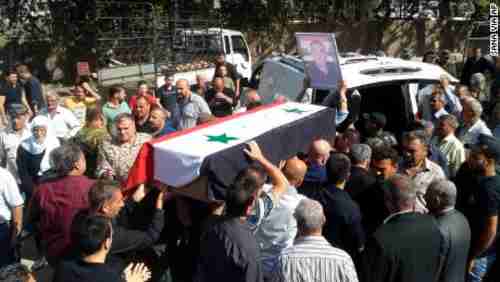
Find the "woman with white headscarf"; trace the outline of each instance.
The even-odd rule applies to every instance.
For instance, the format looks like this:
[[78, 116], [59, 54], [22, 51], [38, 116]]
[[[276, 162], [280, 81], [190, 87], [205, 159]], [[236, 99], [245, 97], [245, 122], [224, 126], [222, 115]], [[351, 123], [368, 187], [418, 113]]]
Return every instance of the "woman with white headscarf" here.
[[44, 116], [36, 116], [32, 121], [31, 126], [32, 136], [22, 142], [21, 143], [18, 149], [17, 162], [18, 171], [21, 182], [20, 188], [23, 193], [25, 193], [26, 199], [30, 199], [34, 186], [38, 184], [38, 180], [43, 174], [51, 168], [50, 159], [50, 153], [56, 148], [60, 146], [60, 143], [57, 137], [49, 131], [49, 124], [50, 120]]

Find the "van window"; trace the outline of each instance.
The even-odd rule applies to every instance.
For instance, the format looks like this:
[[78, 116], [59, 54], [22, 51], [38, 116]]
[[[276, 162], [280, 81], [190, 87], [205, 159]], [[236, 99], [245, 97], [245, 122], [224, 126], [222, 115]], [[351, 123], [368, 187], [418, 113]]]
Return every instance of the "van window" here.
[[257, 89], [260, 83], [260, 81], [264, 65], [263, 63], [262, 65], [255, 69], [252, 75], [250, 82], [250, 87]]
[[231, 38], [232, 42], [233, 50], [234, 53], [238, 53], [242, 55], [243, 56], [245, 61], [247, 61], [249, 60], [248, 49], [246, 44], [242, 36], [236, 35], [238, 36], [232, 36]]
[[230, 45], [229, 38], [228, 36], [224, 36], [225, 54], [226, 52], [226, 54], [230, 54], [232, 53], [231, 50]]
[[[222, 49], [220, 38], [218, 34], [193, 34], [181, 33], [179, 32], [174, 43], [174, 50], [179, 51], [193, 53], [206, 53], [214, 55], [220, 52]], [[169, 41], [163, 40], [163, 43], [167, 43]]]

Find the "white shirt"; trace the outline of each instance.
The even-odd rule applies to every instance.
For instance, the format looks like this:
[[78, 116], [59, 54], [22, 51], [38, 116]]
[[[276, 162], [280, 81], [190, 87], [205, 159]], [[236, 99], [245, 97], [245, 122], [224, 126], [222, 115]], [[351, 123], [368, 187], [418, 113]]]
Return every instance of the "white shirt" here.
[[[289, 186], [286, 192], [281, 195], [279, 199], [274, 199], [272, 186], [265, 184], [263, 190], [264, 196], [260, 198], [257, 203], [256, 208], [261, 216], [255, 235], [261, 251], [260, 259], [265, 277], [270, 274], [274, 267], [281, 251], [286, 248], [292, 246], [297, 233], [297, 223], [293, 214], [300, 201], [306, 197], [298, 193], [295, 187]], [[266, 199], [269, 203], [265, 203]], [[265, 210], [267, 207], [268, 211]]]
[[45, 108], [40, 114], [48, 117], [51, 121], [49, 125], [49, 131], [54, 133], [56, 137], [64, 139], [68, 139], [76, 135], [82, 126], [76, 116], [70, 110], [65, 108], [59, 105], [55, 111], [55, 114], [50, 114]]
[[17, 160], [17, 151], [20, 143], [31, 136], [31, 131], [27, 125], [19, 135], [11, 129], [8, 129], [0, 133], [0, 164], [5, 166], [5, 167], [15, 178], [18, 184], [20, 183], [19, 176], [18, 177], [16, 158]]
[[306, 281], [311, 282], [358, 282], [357, 274], [351, 257], [344, 251], [334, 247], [322, 236], [308, 236], [297, 238], [292, 246], [283, 250], [280, 255], [271, 277], [268, 281], [277, 282], [302, 282]]
[[21, 195], [17, 184], [13, 176], [4, 168], [0, 168], [0, 222], [1, 223], [9, 222], [12, 218], [12, 214], [11, 210], [16, 207], [23, 205], [24, 201]]
[[[426, 116], [430, 116], [431, 109], [430, 105], [430, 101], [432, 96], [433, 84], [430, 84], [422, 89], [418, 92], [417, 96], [419, 111], [422, 115], [422, 117]], [[463, 109], [459, 99], [454, 93], [454, 87], [450, 85], [446, 90], [444, 94], [444, 99], [445, 97], [446, 104], [445, 108], [452, 114], [457, 114], [461, 113]]]
[[492, 132], [491, 131], [484, 122], [483, 120], [479, 119], [479, 120], [475, 122], [472, 126], [468, 127], [461, 127], [458, 132], [457, 136], [459, 139], [464, 145], [469, 144], [474, 145], [478, 143], [478, 138], [480, 134], [484, 134], [487, 135], [492, 136]]
[[456, 136], [452, 134], [439, 141], [440, 138], [434, 137], [432, 141], [439, 150], [446, 158], [451, 177], [454, 177], [462, 164], [465, 160], [465, 150], [463, 144], [455, 137]]

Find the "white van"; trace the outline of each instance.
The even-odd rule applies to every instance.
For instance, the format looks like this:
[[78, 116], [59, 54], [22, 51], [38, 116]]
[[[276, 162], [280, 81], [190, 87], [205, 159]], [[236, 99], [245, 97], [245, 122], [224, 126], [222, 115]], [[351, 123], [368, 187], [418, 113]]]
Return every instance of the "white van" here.
[[[348, 86], [348, 99], [350, 104], [352, 91], [357, 90], [361, 96], [360, 105], [351, 105], [351, 111], [350, 115], [340, 128], [351, 122], [356, 121], [361, 114], [372, 112], [382, 112], [387, 116], [388, 122], [386, 129], [398, 134], [418, 117], [417, 95], [419, 90], [430, 84], [438, 83], [441, 75], [447, 75], [452, 83], [458, 83], [458, 79], [452, 76], [439, 66], [430, 64], [387, 57], [352, 55], [339, 58], [342, 75]], [[286, 55], [280, 55], [265, 60], [255, 66], [250, 85], [258, 90], [265, 103], [269, 103], [278, 96], [284, 96], [293, 101], [297, 101], [303, 88], [304, 75], [304, 63], [300, 58]], [[324, 96], [316, 95], [313, 102], [320, 103]]]
[[[176, 40], [173, 45], [173, 52], [179, 57], [179, 61], [183, 61], [187, 67], [175, 72], [174, 79], [186, 79], [192, 84], [196, 83], [196, 75], [205, 75], [209, 80], [214, 76], [215, 69], [212, 63], [215, 59], [215, 55], [222, 50], [226, 55], [226, 60], [236, 66], [238, 72], [247, 80], [251, 79], [252, 69], [252, 57], [245, 39], [243, 33], [234, 30], [215, 28], [200, 30], [178, 30], [175, 36]], [[154, 64], [137, 64], [133, 65], [116, 65], [112, 67], [105, 68], [98, 71], [98, 78], [100, 85], [106, 86], [154, 78]], [[206, 60], [212, 60], [206, 64], [197, 64], [194, 62], [186, 62], [181, 58], [185, 53], [188, 58], [190, 53], [198, 50], [205, 54], [210, 54], [214, 55]], [[161, 72], [161, 64], [159, 65], [157, 77], [156, 86], [161, 87], [164, 83], [164, 78]]]

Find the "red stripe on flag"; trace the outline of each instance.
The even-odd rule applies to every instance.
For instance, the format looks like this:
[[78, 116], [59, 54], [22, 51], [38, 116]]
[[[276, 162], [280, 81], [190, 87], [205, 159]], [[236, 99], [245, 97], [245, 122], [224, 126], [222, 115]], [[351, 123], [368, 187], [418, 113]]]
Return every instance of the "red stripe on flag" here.
[[181, 136], [186, 135], [201, 129], [205, 128], [231, 120], [260, 111], [281, 105], [283, 102], [278, 103], [274, 103], [258, 107], [249, 111], [235, 114], [222, 118], [218, 118], [213, 121], [205, 123], [189, 129], [174, 132], [165, 136], [152, 140], [144, 144], [140, 150], [136, 159], [130, 171], [126, 182], [122, 184], [122, 191], [124, 194], [128, 194], [132, 193], [134, 188], [141, 184], [154, 182], [154, 152], [153, 145], [159, 143]]

